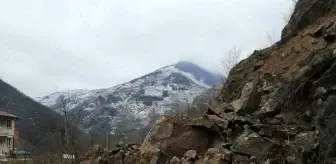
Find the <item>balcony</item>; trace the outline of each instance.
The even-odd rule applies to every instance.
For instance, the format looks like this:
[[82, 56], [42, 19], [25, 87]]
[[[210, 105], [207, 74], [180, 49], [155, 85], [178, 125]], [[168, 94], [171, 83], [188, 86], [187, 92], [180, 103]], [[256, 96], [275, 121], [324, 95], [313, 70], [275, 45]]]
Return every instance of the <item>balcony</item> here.
[[0, 127], [0, 136], [14, 136], [14, 129], [9, 129], [6, 127]]

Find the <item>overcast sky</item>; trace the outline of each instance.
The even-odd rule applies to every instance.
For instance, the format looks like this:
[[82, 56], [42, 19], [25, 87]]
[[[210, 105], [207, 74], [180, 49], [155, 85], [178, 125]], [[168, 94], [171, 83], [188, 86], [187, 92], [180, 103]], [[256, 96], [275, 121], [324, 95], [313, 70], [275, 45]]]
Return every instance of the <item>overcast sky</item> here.
[[285, 23], [281, 15], [287, 13], [291, 4], [291, 0], [0, 0], [0, 77], [26, 94], [33, 97], [42, 96], [57, 91], [85, 88], [89, 89], [110, 87], [117, 84], [122, 83], [152, 71], [160, 67], [174, 63], [180, 60], [188, 60], [214, 71], [220, 71], [220, 60], [225, 52], [235, 45], [249, 53], [268, 44], [267, 34], [278, 39]]

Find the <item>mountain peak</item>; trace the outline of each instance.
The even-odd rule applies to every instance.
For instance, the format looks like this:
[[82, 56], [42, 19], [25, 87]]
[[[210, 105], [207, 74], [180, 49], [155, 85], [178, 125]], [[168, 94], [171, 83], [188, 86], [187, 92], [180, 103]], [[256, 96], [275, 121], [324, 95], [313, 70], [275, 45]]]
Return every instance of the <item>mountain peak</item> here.
[[181, 64], [185, 64], [198, 65], [190, 61], [184, 60], [180, 60], [182, 61], [178, 61], [175, 65]]
[[220, 75], [207, 70], [208, 69], [203, 68], [192, 62], [188, 61], [180, 61], [174, 65], [175, 68], [181, 71], [189, 73], [195, 77], [198, 81], [202, 81], [206, 84], [210, 86], [218, 86], [222, 83]]

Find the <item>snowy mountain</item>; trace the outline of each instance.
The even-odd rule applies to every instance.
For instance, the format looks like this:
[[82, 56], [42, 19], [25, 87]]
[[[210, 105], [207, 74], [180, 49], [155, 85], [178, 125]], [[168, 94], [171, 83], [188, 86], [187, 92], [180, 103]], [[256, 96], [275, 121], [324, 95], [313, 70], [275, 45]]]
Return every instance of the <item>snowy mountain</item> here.
[[199, 95], [206, 89], [221, 84], [221, 79], [219, 75], [208, 71], [190, 62], [178, 62], [177, 64], [166, 66], [155, 71], [126, 83], [105, 89], [89, 90], [73, 90], [65, 92], [57, 92], [36, 100], [44, 105], [49, 107], [62, 114], [63, 105], [73, 115], [80, 113], [83, 118], [82, 128], [91, 132], [101, 133], [103, 131], [108, 131], [112, 134], [123, 133], [127, 132], [131, 133], [144, 128], [151, 123], [156, 116], [165, 114], [174, 111], [179, 110], [176, 104], [185, 103], [191, 103], [195, 97]]

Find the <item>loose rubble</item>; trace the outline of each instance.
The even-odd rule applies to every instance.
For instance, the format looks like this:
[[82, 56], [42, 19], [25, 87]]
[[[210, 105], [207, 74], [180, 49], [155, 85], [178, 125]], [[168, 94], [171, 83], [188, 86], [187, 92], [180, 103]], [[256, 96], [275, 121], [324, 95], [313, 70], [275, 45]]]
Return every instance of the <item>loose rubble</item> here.
[[143, 164], [281, 164], [331, 164], [336, 163], [336, 114], [335, 110], [336, 100], [336, 2], [328, 0], [299, 0], [290, 21], [282, 33], [282, 39], [274, 45], [263, 50], [256, 51], [249, 57], [238, 64], [232, 69], [221, 94], [221, 106], [214, 108], [209, 107], [201, 118], [191, 118], [184, 114], [164, 117], [157, 121], [148, 134], [141, 146], [130, 147], [124, 145], [97, 158], [97, 162], [103, 164], [128, 164], [132, 163]]

